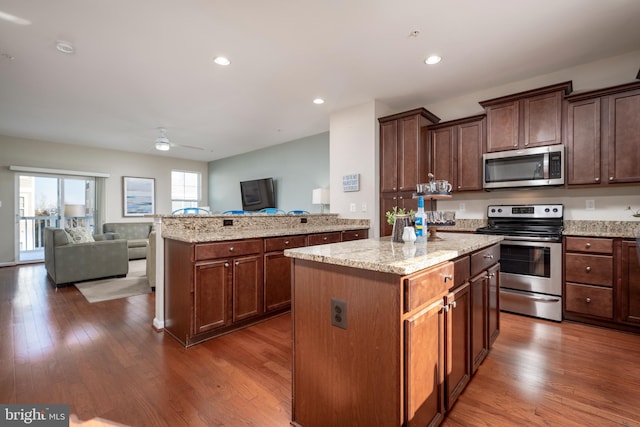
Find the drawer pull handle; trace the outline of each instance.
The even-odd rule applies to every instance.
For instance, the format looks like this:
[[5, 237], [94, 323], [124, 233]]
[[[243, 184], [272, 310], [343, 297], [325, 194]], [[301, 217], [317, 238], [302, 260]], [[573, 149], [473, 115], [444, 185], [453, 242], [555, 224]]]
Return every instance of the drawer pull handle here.
[[357, 233], [354, 234], [355, 237], [359, 237], [359, 234]]
[[324, 237], [323, 240], [325, 241], [329, 238], [326, 237]]
[[588, 249], [591, 247], [591, 243], [586, 243], [585, 247]]
[[289, 245], [289, 241], [285, 241], [285, 243], [284, 241], [285, 245]]
[[597, 176], [595, 179], [596, 182], [599, 182], [600, 180], [599, 176], [598, 178]]
[[224, 265], [224, 267], [229, 267], [229, 263], [227, 262], [225, 262]]
[[589, 266], [586, 267], [586, 272], [590, 272], [591, 271], [591, 267]]
[[446, 275], [445, 274], [444, 279], [445, 284], [448, 280], [453, 281], [453, 276], [451, 275]]
[[495, 257], [491, 254], [488, 254], [483, 256], [485, 257], [483, 258], [492, 259]]
[[591, 302], [591, 298], [587, 297], [585, 301], [587, 302], [585, 303], [590, 303]]
[[457, 306], [457, 302], [455, 301], [453, 301], [450, 303], [451, 307], [455, 309]]
[[235, 263], [236, 266], [240, 264], [239, 263], [237, 260]]
[[495, 273], [490, 273], [488, 277], [490, 278], [494, 278], [495, 277]]
[[230, 247], [229, 250], [231, 252], [235, 251], [234, 250], [234, 247]]
[[608, 178], [610, 179], [608, 180], [613, 181], [614, 179], [614, 177], [612, 176]]
[[444, 312], [448, 312], [449, 311], [449, 307], [448, 305], [444, 305], [443, 308]]

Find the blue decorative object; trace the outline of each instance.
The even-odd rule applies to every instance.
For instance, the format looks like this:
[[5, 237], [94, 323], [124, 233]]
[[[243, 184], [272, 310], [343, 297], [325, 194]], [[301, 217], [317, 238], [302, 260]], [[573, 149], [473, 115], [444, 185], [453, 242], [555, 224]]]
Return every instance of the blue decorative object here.
[[259, 213], [276, 214], [281, 213], [283, 214], [287, 213], [283, 210], [276, 208], [264, 208], [260, 210]]
[[183, 208], [177, 209], [172, 212], [172, 215], [179, 214], [201, 214], [199, 213], [208, 214], [212, 213], [208, 210], [203, 208], [197, 207], [186, 207], [188, 208]]
[[228, 211], [224, 211], [223, 214], [243, 215], [243, 214], [247, 213], [246, 211], [242, 210], [226, 210]]
[[309, 212], [304, 210], [293, 210], [286, 213], [288, 214], [292, 214], [296, 215], [309, 214]]

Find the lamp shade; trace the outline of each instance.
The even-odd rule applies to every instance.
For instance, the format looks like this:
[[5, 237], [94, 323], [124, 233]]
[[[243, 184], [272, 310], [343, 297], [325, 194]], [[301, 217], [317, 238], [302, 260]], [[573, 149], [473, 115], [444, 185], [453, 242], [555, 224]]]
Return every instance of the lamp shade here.
[[70, 204], [68, 205], [64, 205], [64, 216], [69, 218], [76, 217], [83, 217], [86, 215], [85, 206], [83, 205]]
[[330, 198], [329, 189], [319, 188], [318, 189], [314, 189], [312, 195], [312, 204], [319, 204], [323, 205], [325, 204], [329, 204]]

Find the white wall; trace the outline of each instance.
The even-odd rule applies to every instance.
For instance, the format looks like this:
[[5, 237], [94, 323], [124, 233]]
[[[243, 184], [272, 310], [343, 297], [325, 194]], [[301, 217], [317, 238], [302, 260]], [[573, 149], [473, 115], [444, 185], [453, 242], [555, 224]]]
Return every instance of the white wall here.
[[[369, 219], [371, 226], [370, 231], [372, 237], [379, 235], [379, 149], [379, 127], [377, 118], [388, 114], [388, 107], [378, 101], [371, 101], [364, 104], [345, 109], [332, 114], [330, 118], [330, 188], [331, 212], [349, 218], [362, 218]], [[341, 184], [344, 175], [360, 174], [360, 190], [356, 192], [344, 192]]]
[[203, 205], [207, 205], [207, 163], [166, 157], [162, 156], [138, 154], [113, 150], [85, 147], [4, 136], [0, 136], [0, 223], [0, 265], [15, 263], [15, 206], [17, 197], [15, 193], [15, 172], [9, 171], [11, 165], [56, 169], [107, 173], [111, 175], [106, 181], [106, 205], [105, 220], [109, 222], [136, 221], [151, 221], [147, 218], [123, 217], [122, 176], [155, 178], [156, 214], [167, 214], [171, 212], [170, 182], [172, 169], [193, 171], [202, 173], [203, 195]]

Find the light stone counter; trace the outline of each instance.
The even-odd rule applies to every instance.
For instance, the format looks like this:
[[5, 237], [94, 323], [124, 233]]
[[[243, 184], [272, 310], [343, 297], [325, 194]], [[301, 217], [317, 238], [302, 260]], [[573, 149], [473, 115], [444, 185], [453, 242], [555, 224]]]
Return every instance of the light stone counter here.
[[609, 237], [616, 237], [631, 238], [635, 239], [640, 231], [640, 221], [598, 221], [576, 220], [565, 220], [563, 234], [571, 236]]
[[498, 236], [462, 233], [437, 233], [444, 240], [419, 244], [394, 243], [388, 238], [361, 240], [285, 250], [284, 254], [289, 257], [306, 260], [400, 275], [407, 275], [420, 271], [499, 242], [503, 240], [503, 236]]
[[[340, 218], [335, 214], [282, 215], [264, 214], [250, 214], [246, 215], [176, 215], [162, 217], [162, 238], [176, 240], [191, 243], [198, 243], [258, 238], [285, 236], [300, 234], [308, 234], [369, 229], [369, 220]], [[225, 225], [226, 221], [231, 225]]]

